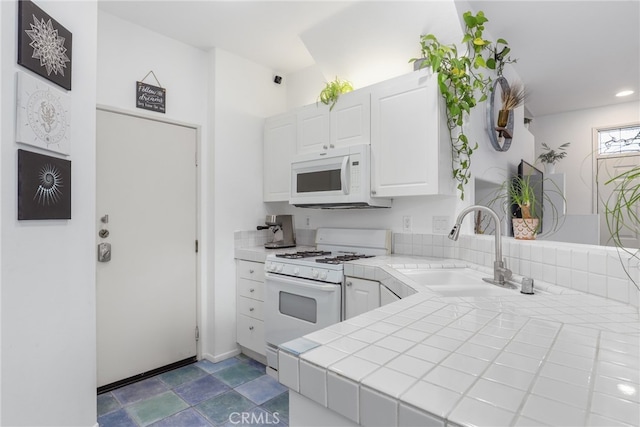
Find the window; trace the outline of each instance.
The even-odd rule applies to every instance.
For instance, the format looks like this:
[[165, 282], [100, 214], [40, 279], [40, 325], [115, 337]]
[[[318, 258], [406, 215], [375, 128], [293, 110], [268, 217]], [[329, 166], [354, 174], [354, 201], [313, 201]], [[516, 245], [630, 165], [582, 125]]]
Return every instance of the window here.
[[602, 155], [625, 154], [640, 153], [640, 125], [636, 125], [634, 126], [613, 128], [611, 129], [598, 129], [598, 153]]

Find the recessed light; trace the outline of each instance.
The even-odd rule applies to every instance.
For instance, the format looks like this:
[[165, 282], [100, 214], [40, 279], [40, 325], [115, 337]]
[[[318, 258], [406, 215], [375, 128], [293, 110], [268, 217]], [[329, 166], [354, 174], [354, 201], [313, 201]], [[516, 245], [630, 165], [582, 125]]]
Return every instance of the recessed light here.
[[622, 97], [630, 95], [634, 93], [634, 91], [630, 90], [626, 90], [624, 91], [619, 92], [614, 96], [618, 97]]

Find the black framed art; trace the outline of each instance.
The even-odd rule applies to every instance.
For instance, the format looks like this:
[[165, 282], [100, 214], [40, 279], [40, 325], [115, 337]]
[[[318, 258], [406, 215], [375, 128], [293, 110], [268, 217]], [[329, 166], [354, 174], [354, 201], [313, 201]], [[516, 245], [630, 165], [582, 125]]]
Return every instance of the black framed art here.
[[19, 149], [18, 154], [18, 220], [55, 219], [71, 219], [71, 161]]
[[66, 89], [71, 91], [72, 59], [72, 35], [69, 31], [30, 0], [20, 0], [18, 11], [18, 63]]

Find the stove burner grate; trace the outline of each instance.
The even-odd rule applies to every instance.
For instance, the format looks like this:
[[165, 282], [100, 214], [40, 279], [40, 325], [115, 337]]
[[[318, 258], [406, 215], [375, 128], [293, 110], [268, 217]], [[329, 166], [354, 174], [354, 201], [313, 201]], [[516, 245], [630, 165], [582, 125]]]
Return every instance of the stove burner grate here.
[[349, 254], [345, 255], [339, 255], [334, 257], [328, 258], [320, 258], [315, 261], [319, 263], [334, 264], [342, 264], [343, 262], [373, 257], [373, 255], [355, 254]]
[[321, 256], [329, 255], [332, 253], [329, 251], [299, 251], [297, 252], [277, 254], [275, 256], [279, 258], [290, 259], [298, 259], [314, 257]]

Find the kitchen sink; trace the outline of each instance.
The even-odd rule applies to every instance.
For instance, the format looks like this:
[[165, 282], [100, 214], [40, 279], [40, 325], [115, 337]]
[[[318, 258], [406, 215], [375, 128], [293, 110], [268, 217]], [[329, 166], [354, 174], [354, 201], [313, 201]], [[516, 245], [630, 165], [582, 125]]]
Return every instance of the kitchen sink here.
[[430, 289], [430, 290], [443, 296], [454, 296], [458, 297], [479, 296], [511, 296], [519, 294], [519, 289], [508, 288], [504, 288], [482, 281], [483, 277], [489, 277], [488, 273], [484, 273], [468, 268], [452, 268], [450, 269], [398, 269], [397, 271], [413, 281]]

